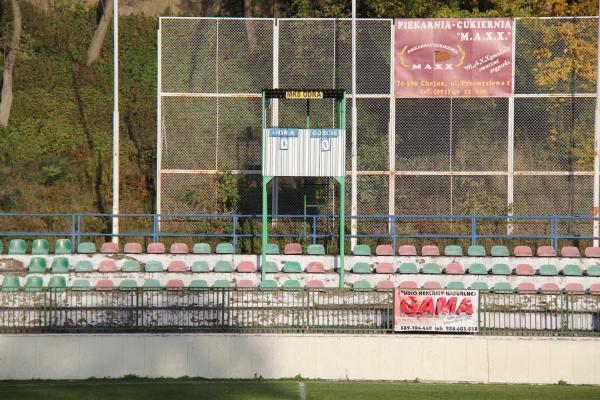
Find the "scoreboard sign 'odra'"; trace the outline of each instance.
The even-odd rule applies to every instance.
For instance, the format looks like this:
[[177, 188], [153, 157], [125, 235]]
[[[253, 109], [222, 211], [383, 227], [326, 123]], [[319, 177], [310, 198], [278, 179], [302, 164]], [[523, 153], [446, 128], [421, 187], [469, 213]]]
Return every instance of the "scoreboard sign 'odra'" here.
[[444, 332], [476, 332], [480, 329], [478, 323], [479, 303], [479, 292], [475, 290], [448, 290], [396, 289], [394, 299], [394, 331], [421, 331]]
[[264, 133], [265, 139], [264, 154], [263, 175], [270, 176], [296, 176], [319, 177], [337, 177], [345, 175], [345, 130], [341, 129], [317, 128], [306, 129], [290, 128], [267, 128]]

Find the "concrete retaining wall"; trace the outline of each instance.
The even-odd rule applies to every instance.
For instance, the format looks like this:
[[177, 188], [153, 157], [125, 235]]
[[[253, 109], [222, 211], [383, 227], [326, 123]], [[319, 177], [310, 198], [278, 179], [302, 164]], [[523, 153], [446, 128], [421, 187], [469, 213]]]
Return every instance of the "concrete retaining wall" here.
[[557, 383], [560, 379], [573, 384], [600, 384], [600, 339], [586, 338], [523, 338], [480, 336], [386, 335], [241, 335], [225, 334], [171, 335], [4, 335], [0, 336], [0, 379], [81, 379], [93, 377], [120, 377], [129, 373], [144, 377], [267, 378], [271, 379], [301, 376], [306, 378], [380, 380], [401, 380], [446, 381], [524, 383]]

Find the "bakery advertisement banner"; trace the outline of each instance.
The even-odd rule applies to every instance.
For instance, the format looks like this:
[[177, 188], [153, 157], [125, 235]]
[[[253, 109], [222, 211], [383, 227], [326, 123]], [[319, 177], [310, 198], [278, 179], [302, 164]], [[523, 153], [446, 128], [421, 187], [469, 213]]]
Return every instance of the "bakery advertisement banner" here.
[[512, 93], [512, 65], [513, 61], [512, 40], [512, 27], [513, 21], [509, 18], [452, 18], [448, 19], [395, 19], [395, 97], [506, 97]]
[[441, 289], [437, 290], [413, 289], [396, 289], [394, 296], [394, 330], [399, 332], [416, 331], [447, 332], [454, 332], [458, 333], [479, 331], [478, 317], [479, 307], [479, 292], [475, 290], [449, 290]]

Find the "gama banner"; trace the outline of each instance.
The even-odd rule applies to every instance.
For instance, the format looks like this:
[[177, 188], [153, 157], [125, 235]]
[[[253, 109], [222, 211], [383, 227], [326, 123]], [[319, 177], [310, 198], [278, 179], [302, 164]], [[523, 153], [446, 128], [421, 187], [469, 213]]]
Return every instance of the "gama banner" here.
[[395, 19], [395, 97], [505, 97], [510, 95], [512, 90], [512, 20], [508, 18], [451, 18], [447, 19]]
[[450, 290], [396, 289], [394, 297], [394, 331], [422, 331], [445, 332], [478, 332], [479, 292], [475, 290]]

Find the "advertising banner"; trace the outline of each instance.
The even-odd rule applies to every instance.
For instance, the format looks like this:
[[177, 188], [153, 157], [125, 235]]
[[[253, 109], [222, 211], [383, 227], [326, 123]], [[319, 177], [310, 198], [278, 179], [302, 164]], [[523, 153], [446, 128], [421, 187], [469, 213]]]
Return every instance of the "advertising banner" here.
[[509, 18], [451, 18], [447, 19], [396, 19], [395, 24], [395, 97], [505, 97], [511, 94], [513, 85], [512, 78], [512, 27], [513, 21]]
[[403, 331], [462, 332], [478, 332], [479, 292], [475, 290], [452, 290], [438, 289], [434, 290], [420, 289], [396, 289], [394, 300], [394, 331]]

